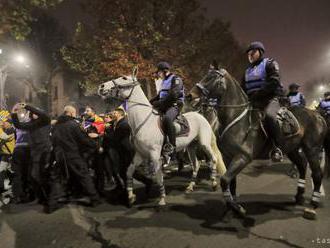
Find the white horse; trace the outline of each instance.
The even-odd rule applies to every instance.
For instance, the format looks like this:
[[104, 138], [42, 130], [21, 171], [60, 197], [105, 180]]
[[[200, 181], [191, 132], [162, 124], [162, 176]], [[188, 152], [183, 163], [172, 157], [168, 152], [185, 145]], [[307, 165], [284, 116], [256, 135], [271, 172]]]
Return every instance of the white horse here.
[[[127, 103], [127, 111], [128, 121], [132, 131], [133, 142], [136, 152], [134, 157], [127, 171], [127, 188], [129, 205], [132, 205], [137, 198], [133, 192], [133, 174], [136, 167], [140, 165], [143, 161], [147, 161], [153, 168], [157, 182], [160, 188], [160, 199], [157, 205], [162, 206], [166, 205], [165, 196], [165, 190], [162, 171], [162, 160], [161, 153], [164, 141], [164, 136], [159, 126], [159, 116], [153, 108], [144, 93], [136, 77], [137, 70], [134, 70], [133, 75], [120, 77], [114, 80], [109, 81], [100, 85], [97, 93], [104, 98], [119, 98]], [[176, 148], [177, 152], [186, 148], [189, 150], [193, 141], [198, 141], [208, 157], [209, 164], [217, 163], [217, 167], [222, 169], [222, 175], [226, 170], [221, 154], [216, 143], [216, 138], [207, 120], [201, 115], [195, 112], [184, 113], [190, 127], [190, 131], [187, 137], [177, 137]]]

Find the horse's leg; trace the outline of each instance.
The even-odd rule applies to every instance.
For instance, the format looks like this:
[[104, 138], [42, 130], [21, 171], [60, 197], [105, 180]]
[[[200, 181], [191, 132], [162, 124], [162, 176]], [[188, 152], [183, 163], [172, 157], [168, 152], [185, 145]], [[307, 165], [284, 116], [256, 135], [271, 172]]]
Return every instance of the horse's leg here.
[[159, 187], [160, 199], [158, 203], [159, 206], [161, 207], [166, 205], [165, 196], [166, 198], [166, 193], [165, 188], [163, 175], [161, 163], [159, 158], [152, 158], [151, 162], [155, 169], [156, 173], [156, 180]]
[[311, 149], [306, 148], [304, 149], [304, 153], [306, 154], [308, 162], [309, 162], [310, 168], [312, 172], [312, 177], [314, 186], [313, 191], [311, 202], [311, 204], [315, 209], [318, 208], [320, 201], [320, 195], [321, 197], [320, 189], [322, 181], [322, 171], [320, 165], [320, 152], [321, 152], [320, 148], [316, 147]]
[[304, 196], [305, 188], [305, 182], [306, 174], [307, 162], [305, 158], [300, 154], [298, 149], [296, 150], [291, 152], [287, 154], [289, 159], [296, 165], [299, 173], [299, 176], [297, 188], [297, 192], [295, 196], [295, 198], [296, 204], [303, 205], [305, 200], [303, 194]]
[[127, 180], [126, 185], [128, 197], [128, 206], [131, 207], [134, 203], [136, 200], [136, 196], [133, 192], [133, 175], [135, 171], [136, 166], [140, 165], [143, 161], [142, 157], [140, 156], [138, 152], [136, 152], [134, 156], [132, 161], [127, 170]]
[[245, 217], [246, 213], [246, 210], [240, 205], [236, 202], [236, 199], [234, 199], [231, 192], [230, 187], [231, 182], [232, 182], [240, 172], [241, 170], [245, 168], [248, 163], [251, 162], [251, 158], [248, 157], [242, 154], [239, 154], [234, 157], [231, 162], [225, 174], [220, 178], [220, 182], [224, 197], [226, 204], [226, 206], [233, 210], [235, 212], [241, 217]]
[[235, 177], [231, 180], [230, 185], [230, 191], [232, 195], [234, 200], [237, 200], [236, 190], [237, 182], [237, 177]]
[[193, 192], [194, 188], [194, 187], [196, 184], [197, 177], [198, 173], [200, 167], [199, 162], [197, 158], [196, 151], [196, 147], [193, 147], [191, 144], [187, 149], [187, 150], [189, 157], [190, 161], [191, 161], [193, 173], [192, 171], [192, 177], [190, 182], [186, 189], [186, 193], [188, 193]]
[[[217, 152], [218, 158], [222, 160], [222, 156], [219, 150], [218, 149], [216, 142], [216, 138], [214, 135], [212, 130], [210, 130], [210, 136], [206, 135], [200, 136], [199, 139], [200, 144], [204, 152], [205, 152], [207, 164], [209, 168], [211, 171], [211, 178], [212, 188], [215, 192], [216, 191], [218, 186], [217, 181], [217, 159], [216, 155], [215, 155]], [[224, 164], [223, 167], [225, 167]]]
[[210, 160], [208, 162], [208, 167], [209, 167], [211, 171], [211, 175], [210, 177], [213, 191], [216, 191], [218, 189], [217, 176], [218, 175], [217, 171], [217, 167], [216, 163], [215, 163]]

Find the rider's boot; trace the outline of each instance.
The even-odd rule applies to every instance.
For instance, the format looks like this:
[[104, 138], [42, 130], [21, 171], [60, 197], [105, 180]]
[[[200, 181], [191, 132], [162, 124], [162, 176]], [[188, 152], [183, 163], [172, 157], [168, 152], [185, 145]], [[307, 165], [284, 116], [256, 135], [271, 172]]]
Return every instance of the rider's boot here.
[[265, 119], [266, 123], [266, 127], [267, 133], [273, 145], [272, 152], [271, 150], [270, 157], [273, 162], [279, 162], [283, 160], [283, 154], [282, 150], [278, 147], [276, 145], [276, 136], [279, 132], [279, 128], [276, 120], [273, 116], [267, 115], [266, 115]]
[[168, 123], [167, 134], [168, 138], [168, 142], [164, 145], [163, 150], [163, 154], [165, 158], [168, 158], [175, 153], [176, 147], [176, 133], [174, 124], [171, 122], [172, 123]]

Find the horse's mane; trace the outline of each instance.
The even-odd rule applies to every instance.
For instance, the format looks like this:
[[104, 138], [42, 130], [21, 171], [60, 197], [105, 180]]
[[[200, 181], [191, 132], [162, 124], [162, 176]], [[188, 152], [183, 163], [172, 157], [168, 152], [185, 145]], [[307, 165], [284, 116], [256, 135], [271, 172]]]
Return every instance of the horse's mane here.
[[226, 80], [229, 80], [229, 82], [234, 84], [236, 85], [236, 89], [237, 87], [241, 93], [246, 101], [248, 100], [248, 97], [239, 83], [228, 71], [222, 68], [223, 69], [221, 69], [223, 73]]

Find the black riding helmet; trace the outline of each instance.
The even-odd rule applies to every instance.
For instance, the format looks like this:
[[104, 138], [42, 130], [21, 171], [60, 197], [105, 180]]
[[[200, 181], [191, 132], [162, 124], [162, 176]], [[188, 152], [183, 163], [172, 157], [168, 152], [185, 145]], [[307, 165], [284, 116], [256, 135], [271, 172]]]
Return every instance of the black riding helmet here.
[[265, 48], [262, 42], [256, 41], [252, 42], [251, 42], [246, 51], [247, 54], [250, 50], [259, 50], [262, 54], [265, 53]]
[[330, 91], [328, 91], [324, 93], [324, 98], [326, 98], [330, 96]]
[[299, 89], [300, 87], [300, 85], [296, 83], [291, 83], [289, 86], [289, 90]]
[[169, 63], [165, 61], [162, 61], [158, 63], [157, 66], [157, 72], [161, 71], [170, 70], [171, 67]]

